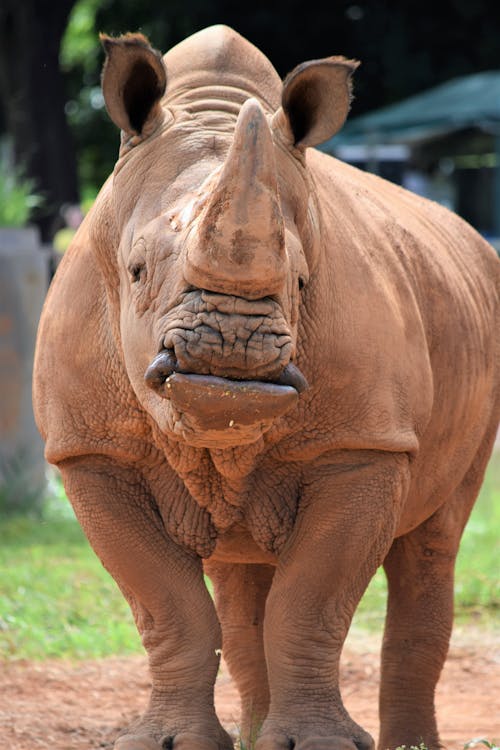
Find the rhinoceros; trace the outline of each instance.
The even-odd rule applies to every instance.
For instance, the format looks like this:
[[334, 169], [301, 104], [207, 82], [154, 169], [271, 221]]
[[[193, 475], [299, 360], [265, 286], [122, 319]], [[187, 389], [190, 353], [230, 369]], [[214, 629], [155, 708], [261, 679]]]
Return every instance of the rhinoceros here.
[[[148, 656], [152, 688], [146, 713], [116, 739], [116, 750], [228, 750], [234, 744], [215, 715], [213, 693], [221, 651], [242, 697], [241, 742], [258, 750], [370, 750], [374, 740], [346, 712], [339, 689], [339, 656], [356, 607], [374, 573], [383, 564], [388, 582], [388, 606], [382, 650], [379, 747], [424, 743], [439, 748], [433, 695], [447, 653], [453, 616], [453, 570], [460, 537], [480, 487], [499, 422], [499, 261], [494, 251], [476, 231], [448, 209], [315, 149], [339, 130], [348, 114], [355, 61], [335, 56], [301, 63], [282, 81], [265, 55], [231, 28], [219, 24], [192, 35], [162, 57], [141, 34], [102, 38], [106, 53], [102, 84], [107, 111], [122, 133], [118, 160], [55, 274], [40, 322], [34, 381], [34, 405], [48, 460], [59, 467], [67, 494], [93, 548], [128, 600]], [[204, 582], [204, 571], [213, 581], [215, 604]]]

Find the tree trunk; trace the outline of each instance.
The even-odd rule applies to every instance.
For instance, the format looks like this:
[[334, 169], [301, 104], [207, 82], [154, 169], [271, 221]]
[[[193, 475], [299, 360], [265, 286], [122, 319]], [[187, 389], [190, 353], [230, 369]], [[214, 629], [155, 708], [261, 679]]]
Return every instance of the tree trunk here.
[[40, 230], [43, 241], [49, 241], [60, 225], [60, 207], [65, 203], [78, 203], [77, 171], [74, 149], [64, 110], [65, 102], [64, 86], [58, 60], [60, 44], [71, 8], [76, 0], [2, 0], [0, 8], [0, 104], [3, 110], [7, 132], [12, 139], [16, 164], [24, 169], [27, 176], [35, 179], [37, 192], [44, 197], [43, 205], [33, 217]]

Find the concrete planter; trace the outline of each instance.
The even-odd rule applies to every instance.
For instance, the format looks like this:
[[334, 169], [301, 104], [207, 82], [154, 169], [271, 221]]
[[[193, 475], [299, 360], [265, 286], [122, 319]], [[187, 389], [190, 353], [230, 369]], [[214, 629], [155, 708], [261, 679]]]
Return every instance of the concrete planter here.
[[33, 355], [38, 321], [48, 285], [48, 258], [40, 244], [37, 230], [33, 228], [0, 228], [0, 514], [6, 510], [25, 510], [36, 507], [40, 502], [45, 486], [45, 464], [43, 456], [43, 445], [34, 421], [31, 396]]

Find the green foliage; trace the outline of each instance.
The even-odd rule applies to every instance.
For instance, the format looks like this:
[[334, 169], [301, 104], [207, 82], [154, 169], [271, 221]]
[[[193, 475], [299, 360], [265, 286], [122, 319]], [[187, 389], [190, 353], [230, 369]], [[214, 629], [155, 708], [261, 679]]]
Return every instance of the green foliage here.
[[81, 66], [84, 72], [92, 75], [96, 66], [95, 52], [98, 47], [98, 41], [96, 31], [96, 16], [99, 8], [102, 4], [102, 0], [80, 0], [74, 4], [61, 44], [60, 63], [62, 71], [68, 71], [77, 66]]
[[78, 176], [81, 194], [86, 204], [90, 195], [95, 196], [112, 169], [118, 153], [119, 143], [119, 134], [106, 112], [100, 86], [100, 74], [104, 56], [99, 39], [98, 13], [109, 4], [100, 0], [78, 0], [74, 5], [61, 43], [60, 56], [60, 65], [66, 80], [66, 89], [69, 95], [65, 108], [67, 119], [72, 131], [78, 158]]
[[0, 227], [22, 227], [27, 224], [34, 210], [43, 203], [42, 197], [36, 193], [35, 181], [25, 177], [23, 170], [11, 168], [3, 155], [0, 159]]
[[76, 232], [77, 231], [69, 227], [65, 227], [55, 233], [53, 240], [53, 247], [58, 253], [62, 254], [66, 251], [70, 244]]

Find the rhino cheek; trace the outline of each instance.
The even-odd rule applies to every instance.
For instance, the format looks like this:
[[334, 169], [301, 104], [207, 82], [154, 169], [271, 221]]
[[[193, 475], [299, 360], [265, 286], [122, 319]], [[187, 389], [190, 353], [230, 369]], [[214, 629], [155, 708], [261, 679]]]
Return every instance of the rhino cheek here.
[[130, 298], [122, 300], [121, 313], [121, 344], [126, 368], [133, 390], [141, 402], [147, 394], [147, 387], [144, 382], [144, 373], [156, 349], [152, 332], [152, 319], [151, 313], [147, 312], [139, 316], [135, 310]]

